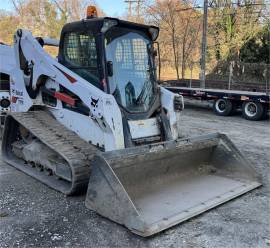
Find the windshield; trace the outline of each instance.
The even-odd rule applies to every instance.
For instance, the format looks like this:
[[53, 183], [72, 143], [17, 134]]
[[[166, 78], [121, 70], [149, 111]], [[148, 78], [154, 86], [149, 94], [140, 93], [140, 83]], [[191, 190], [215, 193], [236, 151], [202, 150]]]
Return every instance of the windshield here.
[[144, 112], [148, 111], [152, 103], [154, 96], [154, 86], [153, 82], [155, 77], [154, 73], [152, 60], [150, 55], [151, 47], [151, 40], [142, 32], [132, 30], [125, 28], [113, 27], [105, 35], [105, 39], [106, 57], [107, 61], [111, 61], [113, 66], [113, 76], [109, 77], [110, 92], [115, 96], [117, 102], [129, 112]]

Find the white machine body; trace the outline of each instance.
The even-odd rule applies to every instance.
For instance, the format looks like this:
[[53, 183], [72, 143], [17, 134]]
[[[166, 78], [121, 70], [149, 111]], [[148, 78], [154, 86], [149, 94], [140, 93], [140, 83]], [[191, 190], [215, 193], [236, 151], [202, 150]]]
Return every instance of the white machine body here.
[[[75, 132], [83, 139], [93, 144], [103, 148], [107, 151], [125, 148], [124, 139], [122, 118], [120, 108], [113, 95], [104, 92], [58, 62], [56, 58], [51, 57], [29, 31], [22, 30], [20, 38], [17, 33], [14, 37], [14, 47], [0, 46], [0, 53], [4, 55], [7, 63], [1, 65], [1, 71], [10, 75], [11, 112], [26, 112], [35, 106], [44, 106], [41, 90], [35, 99], [31, 99], [27, 91], [26, 87], [30, 79], [26, 77], [20, 67], [20, 49], [22, 50], [26, 60], [31, 62], [33, 70], [32, 79], [32, 85], [33, 89], [37, 88], [40, 78], [45, 76], [47, 78], [45, 86], [56, 91], [62, 86], [77, 95], [90, 110], [89, 116], [83, 116], [79, 113], [63, 108], [63, 104], [61, 100], [57, 100], [56, 106], [46, 106], [59, 122], [71, 130]], [[160, 96], [162, 108], [166, 110], [167, 115], [172, 133], [173, 139], [177, 139], [180, 135], [179, 130], [180, 111], [175, 111], [173, 106], [175, 94], [160, 86]], [[159, 135], [160, 131], [156, 118], [148, 118], [150, 119], [134, 120], [127, 121], [131, 132], [132, 139], [139, 139], [147, 137]], [[177, 95], [178, 99], [180, 96], [183, 106], [183, 100], [182, 96]], [[52, 45], [58, 45], [55, 40]]]

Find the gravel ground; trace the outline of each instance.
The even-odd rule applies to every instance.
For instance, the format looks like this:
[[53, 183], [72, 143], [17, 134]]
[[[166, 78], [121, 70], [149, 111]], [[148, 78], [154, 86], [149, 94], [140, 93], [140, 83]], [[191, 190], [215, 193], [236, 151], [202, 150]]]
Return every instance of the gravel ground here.
[[205, 108], [189, 108], [183, 112], [183, 135], [194, 135], [219, 131], [227, 134], [252, 163], [258, 172], [262, 176], [263, 186], [241, 197], [149, 238], [142, 238], [130, 233], [127, 229], [104, 218], [85, 208], [84, 203], [84, 196], [74, 197], [66, 197], [61, 194], [50, 189], [33, 179], [0, 161], [0, 247], [140, 247], [244, 247], [270, 247], [270, 162], [270, 121], [253, 122], [247, 121], [238, 116], [228, 117], [218, 117]]

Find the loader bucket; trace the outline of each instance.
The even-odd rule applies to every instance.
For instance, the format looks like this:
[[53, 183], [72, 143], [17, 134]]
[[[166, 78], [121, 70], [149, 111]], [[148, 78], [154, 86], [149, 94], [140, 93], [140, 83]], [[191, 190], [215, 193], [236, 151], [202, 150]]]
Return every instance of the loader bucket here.
[[161, 231], [199, 214], [249, 191], [261, 185], [260, 181], [252, 167], [225, 135], [219, 133], [187, 139], [181, 139], [174, 141], [102, 153], [95, 156], [92, 168], [86, 199], [86, 206], [100, 214], [116, 222], [124, 225], [133, 232], [142, 236], [148, 236]]

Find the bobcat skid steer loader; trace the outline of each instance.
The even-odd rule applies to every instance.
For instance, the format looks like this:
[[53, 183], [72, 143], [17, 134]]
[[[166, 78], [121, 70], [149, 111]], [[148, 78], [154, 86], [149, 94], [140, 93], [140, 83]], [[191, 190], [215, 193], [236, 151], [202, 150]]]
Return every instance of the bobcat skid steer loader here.
[[2, 144], [2, 154], [5, 161], [15, 167], [54, 189], [69, 195], [87, 192], [85, 203], [87, 207], [116, 222], [124, 225], [133, 232], [143, 236], [149, 236], [179, 223], [251, 190], [261, 185], [253, 168], [226, 136], [219, 133], [185, 139], [181, 139], [179, 133], [181, 126], [180, 114], [183, 107], [183, 98], [157, 85], [155, 58], [157, 53], [153, 47], [159, 32], [158, 27], [142, 25], [113, 18], [100, 18], [90, 15], [87, 19], [67, 24], [63, 27], [59, 44], [59, 53], [57, 59], [51, 57], [42, 47], [47, 41], [41, 38], [34, 38], [29, 31], [19, 30], [15, 33], [12, 57], [15, 66], [5, 72], [10, 75], [11, 113], [6, 116]]

